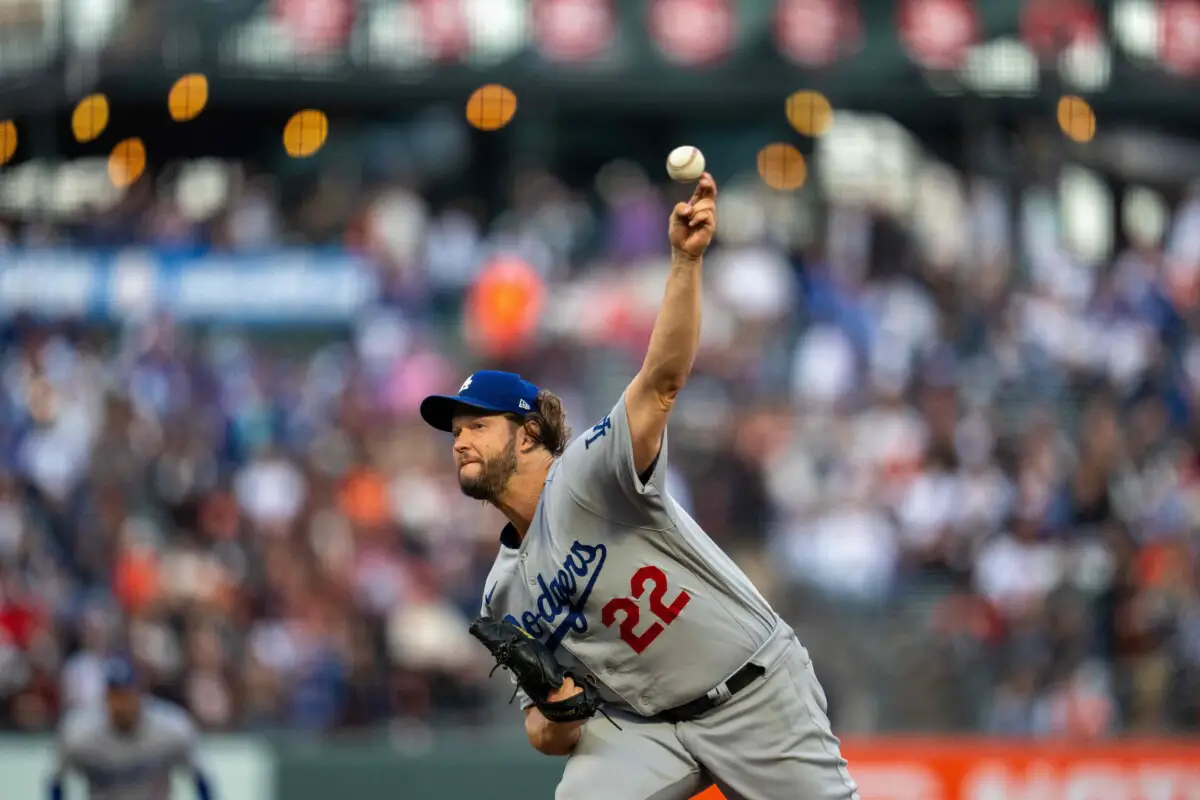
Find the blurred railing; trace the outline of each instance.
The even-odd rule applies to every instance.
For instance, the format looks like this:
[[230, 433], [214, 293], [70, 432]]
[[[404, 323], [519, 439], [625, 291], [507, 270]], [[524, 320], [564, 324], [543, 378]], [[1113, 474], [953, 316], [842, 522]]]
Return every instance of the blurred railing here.
[[[1085, 797], [1112, 800], [1195, 797], [1200, 788], [1200, 745], [1150, 740], [1125, 740], [1099, 744], [971, 739], [881, 739], [845, 741], [844, 750], [864, 800], [994, 800], [998, 798], [1033, 800]], [[384, 797], [510, 800], [551, 797], [564, 762], [538, 755], [519, 738], [477, 734], [470, 736], [450, 736], [436, 742], [319, 743], [216, 738], [207, 743], [200, 752], [223, 800], [321, 800], [332, 797]], [[52, 745], [47, 739], [0, 739], [0, 770], [5, 776], [5, 797], [40, 797], [52, 763]], [[181, 780], [177, 796], [185, 798], [192, 789]]]
[[230, 256], [165, 254], [146, 248], [107, 253], [88, 250], [41, 249], [4, 253], [0, 275], [0, 314], [23, 312], [101, 321], [137, 318], [164, 313], [182, 322], [249, 324], [289, 323], [302, 325], [345, 324], [374, 302], [376, 292], [373, 277], [362, 259], [341, 253], [306, 249]]

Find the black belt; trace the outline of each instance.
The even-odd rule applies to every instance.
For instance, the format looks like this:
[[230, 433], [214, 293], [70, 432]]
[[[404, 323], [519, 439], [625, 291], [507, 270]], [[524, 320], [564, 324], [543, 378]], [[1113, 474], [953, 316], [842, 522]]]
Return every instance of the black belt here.
[[731, 677], [706, 694], [694, 700], [679, 706], [659, 712], [655, 717], [673, 723], [685, 722], [697, 718], [727, 701], [733, 696], [747, 687], [765, 673], [764, 668], [756, 664], [748, 663]]

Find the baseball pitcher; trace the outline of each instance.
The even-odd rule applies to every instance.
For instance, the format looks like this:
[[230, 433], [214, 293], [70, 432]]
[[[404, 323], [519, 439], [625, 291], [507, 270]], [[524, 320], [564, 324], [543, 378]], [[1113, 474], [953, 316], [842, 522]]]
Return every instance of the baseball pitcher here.
[[172, 771], [186, 769], [194, 777], [197, 800], [212, 800], [213, 794], [208, 779], [196, 763], [197, 734], [191, 719], [183, 709], [161, 700], [142, 698], [132, 665], [122, 660], [115, 660], [108, 665], [106, 703], [101, 707], [80, 709], [69, 714], [60, 725], [57, 738], [57, 766], [50, 782], [49, 800], [64, 800], [64, 777], [73, 770], [85, 779], [90, 800], [166, 800], [170, 797]]
[[507, 519], [496, 560], [483, 590], [481, 617], [470, 630], [511, 673], [520, 693], [528, 739], [542, 753], [568, 756], [556, 800], [685, 800], [715, 782], [730, 800], [859, 800], [826, 715], [826, 701], [805, 648], [747, 578], [664, 489], [668, 456], [667, 421], [696, 356], [700, 327], [702, 258], [715, 231], [717, 187], [705, 172], [689, 202], [677, 204], [668, 223], [673, 261], [643, 366], [607, 415], [572, 442], [559, 398], [512, 373], [480, 371], [467, 378], [456, 395], [426, 397], [420, 411], [429, 425], [453, 435], [453, 455], [462, 492], [495, 505]]

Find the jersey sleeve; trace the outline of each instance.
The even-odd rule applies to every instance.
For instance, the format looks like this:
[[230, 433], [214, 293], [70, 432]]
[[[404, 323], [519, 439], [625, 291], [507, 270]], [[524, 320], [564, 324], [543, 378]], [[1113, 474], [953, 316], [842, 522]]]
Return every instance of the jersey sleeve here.
[[668, 435], [664, 432], [658, 456], [645, 475], [638, 475], [634, 462], [631, 432], [623, 392], [610, 413], [574, 440], [567, 448], [561, 460], [560, 473], [570, 492], [578, 503], [594, 513], [621, 523], [642, 527], [664, 528], [671, 523], [661, 515], [664, 505], [668, 452]]
[[69, 713], [61, 722], [55, 736], [55, 760], [53, 770], [52, 779], [61, 780], [76, 766], [78, 742], [82, 723], [76, 713]]
[[[521, 689], [517, 686], [516, 693], [515, 702], [519, 704], [520, 708], [523, 712], [535, 705], [530, 697]], [[511, 676], [510, 679], [516, 687], [516, 680], [515, 676]]]
[[148, 713], [153, 721], [158, 736], [170, 744], [172, 764], [175, 768], [196, 769], [200, 744], [200, 735], [199, 730], [190, 712], [176, 704], [156, 699], [151, 702]]
[[54, 782], [63, 780], [72, 767], [72, 756], [71, 749], [65, 739], [61, 735], [56, 737], [55, 748], [55, 755], [51, 778]]
[[179, 733], [180, 738], [179, 763], [181, 767], [199, 771], [199, 757], [200, 739], [198, 730], [192, 719], [183, 712]]

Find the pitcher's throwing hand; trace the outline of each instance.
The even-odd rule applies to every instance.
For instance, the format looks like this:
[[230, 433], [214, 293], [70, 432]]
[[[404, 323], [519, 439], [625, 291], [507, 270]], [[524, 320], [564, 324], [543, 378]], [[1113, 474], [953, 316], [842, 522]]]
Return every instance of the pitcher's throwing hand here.
[[670, 242], [674, 253], [693, 259], [701, 258], [711, 242], [716, 229], [716, 208], [717, 186], [711, 175], [705, 171], [698, 182], [692, 196], [688, 202], [677, 204], [671, 216], [669, 234]]

